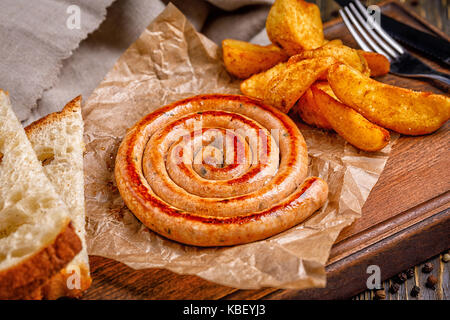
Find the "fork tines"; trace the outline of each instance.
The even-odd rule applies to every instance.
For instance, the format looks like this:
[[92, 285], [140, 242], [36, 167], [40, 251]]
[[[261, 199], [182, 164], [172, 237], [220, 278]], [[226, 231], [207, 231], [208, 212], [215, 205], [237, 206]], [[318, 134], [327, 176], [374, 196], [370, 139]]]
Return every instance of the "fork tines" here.
[[374, 18], [369, 15], [366, 8], [361, 4], [359, 0], [354, 0], [354, 3], [351, 3], [347, 6], [339, 10], [339, 12], [345, 24], [356, 41], [361, 48], [366, 51], [374, 51], [384, 55], [390, 60], [394, 60], [405, 52], [401, 45], [399, 44], [385, 32]]

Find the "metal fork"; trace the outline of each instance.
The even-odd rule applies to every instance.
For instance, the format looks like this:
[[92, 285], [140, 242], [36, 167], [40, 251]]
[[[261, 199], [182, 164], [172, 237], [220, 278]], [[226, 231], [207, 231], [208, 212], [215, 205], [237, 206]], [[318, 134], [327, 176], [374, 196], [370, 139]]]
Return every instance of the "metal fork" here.
[[390, 72], [400, 76], [418, 78], [428, 78], [443, 83], [446, 87], [450, 86], [450, 75], [435, 70], [413, 56], [397, 42], [386, 33], [376, 21], [368, 22], [371, 18], [367, 12], [367, 9], [361, 4], [359, 0], [354, 0], [354, 2], [339, 10], [339, 12], [345, 24], [355, 40], [364, 51], [373, 51], [382, 54], [388, 58], [391, 64]]

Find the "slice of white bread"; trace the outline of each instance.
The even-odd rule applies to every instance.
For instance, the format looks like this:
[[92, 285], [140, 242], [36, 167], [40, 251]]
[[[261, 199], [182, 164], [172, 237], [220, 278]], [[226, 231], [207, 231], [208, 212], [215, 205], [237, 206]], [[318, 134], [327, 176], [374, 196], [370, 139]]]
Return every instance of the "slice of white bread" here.
[[91, 282], [89, 271], [89, 263], [85, 240], [85, 218], [84, 195], [83, 150], [83, 122], [81, 114], [81, 95], [67, 104], [61, 112], [53, 113], [34, 122], [24, 129], [38, 158], [42, 163], [46, 174], [63, 200], [67, 204], [72, 222], [77, 234], [82, 242], [83, 248], [71, 262], [41, 288], [40, 296], [36, 292], [33, 298], [56, 299], [63, 296], [77, 297], [90, 286]]
[[8, 94], [0, 89], [0, 241], [0, 299], [19, 299], [24, 298], [41, 286], [57, 273], [78, 254], [83, 246], [72, 225], [67, 207], [55, 190], [54, 186], [48, 179], [20, 123], [12, 110]]

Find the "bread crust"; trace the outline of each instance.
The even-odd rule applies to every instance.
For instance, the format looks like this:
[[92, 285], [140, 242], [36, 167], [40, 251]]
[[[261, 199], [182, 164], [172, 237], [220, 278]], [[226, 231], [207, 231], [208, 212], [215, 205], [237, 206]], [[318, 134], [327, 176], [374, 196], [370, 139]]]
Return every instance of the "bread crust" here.
[[56, 237], [53, 242], [21, 263], [6, 270], [0, 271], [0, 299], [24, 299], [36, 294], [36, 289], [46, 282], [50, 278], [58, 272], [78, 254], [82, 247], [81, 241], [77, 235], [71, 223], [69, 221], [64, 228]]
[[[60, 272], [56, 274], [44, 284], [29, 294], [26, 298], [31, 300], [44, 299], [54, 300], [64, 296], [68, 297], [77, 298], [81, 296], [82, 292], [88, 289], [92, 282], [89, 271], [89, 266], [84, 263], [77, 264], [80, 272], [80, 289], [69, 289], [67, 285], [67, 280], [73, 273], [64, 268]], [[55, 122], [60, 121], [73, 112], [78, 112], [81, 108], [81, 102], [82, 98], [81, 95], [72, 100], [59, 112], [55, 112], [33, 122], [25, 128], [25, 132], [29, 137], [45, 129], [45, 127]]]
[[79, 298], [85, 290], [89, 288], [92, 282], [89, 272], [89, 267], [84, 264], [80, 264], [78, 267], [80, 271], [80, 289], [69, 289], [67, 282], [73, 274], [65, 269], [63, 269], [55, 275], [40, 288], [40, 299], [44, 299], [53, 300], [63, 297]]
[[42, 128], [49, 124], [62, 119], [68, 114], [73, 112], [77, 112], [81, 107], [81, 100], [82, 98], [81, 95], [75, 98], [68, 103], [66, 105], [60, 112], [51, 113], [33, 122], [26, 127], [25, 126], [25, 131], [27, 135], [31, 134], [34, 132], [42, 130]]

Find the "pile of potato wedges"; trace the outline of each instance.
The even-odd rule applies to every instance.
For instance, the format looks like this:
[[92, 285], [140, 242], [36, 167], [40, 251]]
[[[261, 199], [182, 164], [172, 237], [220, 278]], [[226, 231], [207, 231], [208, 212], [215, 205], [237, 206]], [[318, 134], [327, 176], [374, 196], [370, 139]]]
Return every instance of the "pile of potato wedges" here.
[[387, 74], [390, 68], [389, 60], [381, 54], [354, 49], [344, 45], [339, 39], [329, 41], [324, 38], [319, 9], [316, 5], [302, 0], [276, 0], [269, 13], [266, 23], [267, 34], [272, 43], [266, 47], [236, 40], [226, 39], [222, 42], [224, 64], [229, 73], [244, 80], [240, 87], [242, 94], [258, 99], [287, 113], [291, 110], [299, 115], [307, 124], [328, 130], [333, 130], [354, 146], [365, 151], [378, 151], [388, 144], [390, 137], [388, 129], [406, 135], [421, 135], [433, 132], [442, 126], [450, 117], [450, 97], [424, 92], [418, 92], [382, 83], [371, 78]]

